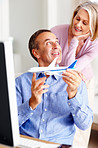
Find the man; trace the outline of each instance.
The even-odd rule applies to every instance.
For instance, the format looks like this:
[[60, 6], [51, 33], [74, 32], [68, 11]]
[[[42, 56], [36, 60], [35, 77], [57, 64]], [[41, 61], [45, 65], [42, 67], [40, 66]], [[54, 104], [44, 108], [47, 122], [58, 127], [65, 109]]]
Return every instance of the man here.
[[[45, 140], [63, 144], [68, 145], [72, 145], [75, 132], [75, 125], [79, 128], [83, 130], [87, 129], [92, 123], [93, 114], [91, 109], [90, 109], [88, 105], [86, 85], [85, 84], [81, 79], [81, 78], [78, 72], [74, 70], [66, 70], [62, 75], [62, 77], [56, 75], [52, 75], [50, 76], [45, 74], [39, 73], [34, 73], [28, 72], [21, 75], [20, 77], [16, 78], [16, 91], [18, 107], [18, 113], [19, 121], [20, 133], [26, 135]], [[61, 48], [59, 44], [59, 42], [57, 38], [51, 31], [47, 30], [38, 30], [38, 31], [34, 33], [31, 37], [29, 41], [29, 49], [32, 56], [38, 63], [40, 67], [44, 67], [49, 66], [49, 64], [53, 61], [56, 56], [57, 58], [56, 64], [55, 66], [61, 62], [62, 56]]]

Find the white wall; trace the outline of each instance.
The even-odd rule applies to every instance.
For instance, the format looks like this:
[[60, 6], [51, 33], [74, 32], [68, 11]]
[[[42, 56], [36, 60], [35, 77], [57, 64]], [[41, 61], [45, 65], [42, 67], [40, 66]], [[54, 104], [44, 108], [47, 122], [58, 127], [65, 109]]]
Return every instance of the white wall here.
[[[28, 70], [28, 68], [36, 65], [32, 58], [31, 57], [28, 50], [28, 40], [32, 33], [36, 31], [38, 29], [42, 27], [42, 0], [9, 0], [9, 11], [10, 19], [9, 17], [10, 27], [10, 36], [12, 36], [14, 38], [13, 45], [15, 56], [15, 66], [16, 64], [17, 69], [15, 69], [15, 72], [24, 72], [24, 71]], [[21, 64], [18, 64], [20, 59], [21, 56]], [[18, 55], [16, 54], [20, 54], [20, 58]], [[18, 59], [16, 59], [17, 58], [18, 56]], [[19, 69], [18, 67], [19, 65]], [[21, 71], [20, 70], [21, 67]]]
[[73, 0], [58, 0], [57, 7], [57, 24], [66, 24], [64, 23], [69, 24], [70, 22], [72, 17], [73, 9]]
[[8, 39], [9, 35], [9, 0], [0, 0], [0, 40], [4, 40]]

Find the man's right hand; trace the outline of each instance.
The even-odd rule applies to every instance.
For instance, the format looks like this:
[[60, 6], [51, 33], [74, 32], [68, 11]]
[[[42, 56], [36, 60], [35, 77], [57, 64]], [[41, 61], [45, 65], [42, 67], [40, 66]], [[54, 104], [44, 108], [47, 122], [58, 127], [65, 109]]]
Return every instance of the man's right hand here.
[[48, 90], [49, 89], [45, 89], [49, 87], [49, 85], [44, 85], [46, 78], [47, 77], [43, 77], [37, 80], [36, 79], [36, 73], [33, 73], [32, 82], [31, 89], [31, 93], [32, 95], [29, 102], [30, 107], [34, 110], [41, 102], [42, 100], [42, 94], [47, 92]]

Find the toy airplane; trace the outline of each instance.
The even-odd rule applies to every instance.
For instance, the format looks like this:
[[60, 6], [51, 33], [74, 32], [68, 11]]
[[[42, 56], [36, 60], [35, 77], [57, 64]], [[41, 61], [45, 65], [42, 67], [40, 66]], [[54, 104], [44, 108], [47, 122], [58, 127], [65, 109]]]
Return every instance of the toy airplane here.
[[75, 69], [75, 67], [77, 60], [75, 60], [72, 64], [67, 67], [54, 67], [57, 59], [56, 57], [48, 67], [34, 67], [29, 70], [29, 72], [40, 73], [46, 73], [48, 75], [55, 75], [53, 74], [61, 76], [63, 75], [58, 74], [66, 70], [67, 69]]

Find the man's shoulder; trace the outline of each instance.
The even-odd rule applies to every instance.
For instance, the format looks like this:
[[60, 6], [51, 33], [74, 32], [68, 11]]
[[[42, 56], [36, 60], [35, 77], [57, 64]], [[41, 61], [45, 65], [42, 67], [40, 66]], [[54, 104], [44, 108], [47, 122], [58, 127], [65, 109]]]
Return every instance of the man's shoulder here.
[[26, 81], [25, 82], [28, 80], [31, 80], [33, 75], [33, 73], [29, 72], [24, 73], [21, 74], [17, 77], [16, 77], [15, 81], [17, 82], [21, 81], [20, 82]]

